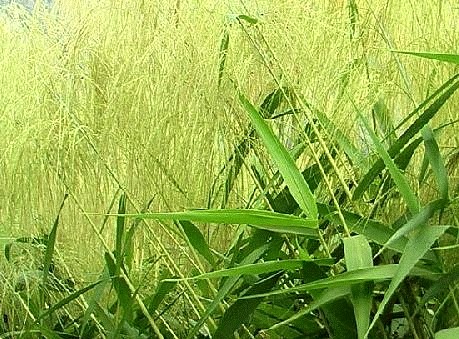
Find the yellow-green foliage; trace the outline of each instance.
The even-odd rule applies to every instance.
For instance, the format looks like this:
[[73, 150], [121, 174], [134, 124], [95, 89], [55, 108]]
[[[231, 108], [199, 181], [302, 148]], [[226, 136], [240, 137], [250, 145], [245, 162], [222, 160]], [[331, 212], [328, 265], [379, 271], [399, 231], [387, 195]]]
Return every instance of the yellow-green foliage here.
[[[62, 1], [49, 11], [37, 8], [33, 14], [11, 8], [8, 15], [1, 15], [0, 37], [0, 224], [3, 230], [16, 236], [49, 229], [64, 192], [68, 190], [72, 198], [63, 210], [58, 242], [70, 251], [72, 260], [89, 261], [100, 247], [100, 243], [82, 212], [105, 212], [120, 185], [140, 208], [154, 195], [152, 210], [181, 209], [185, 207], [204, 207], [212, 182], [238, 135], [246, 126], [232, 81], [241, 87], [252, 102], [257, 103], [276, 86], [263, 61], [268, 62], [275, 77], [293, 87], [336, 122], [345, 132], [358, 139], [353, 101], [362, 112], [369, 112], [374, 103], [381, 97], [389, 108], [395, 122], [399, 121], [452, 73], [453, 66], [391, 53], [390, 49], [425, 51], [457, 52], [459, 10], [455, 1], [356, 1], [359, 13], [353, 36], [347, 1], [251, 1], [245, 7], [243, 1], [146, 0]], [[225, 28], [229, 34], [229, 47], [221, 88], [218, 88], [219, 46]], [[259, 24], [244, 31], [231, 17], [240, 13], [259, 19]], [[457, 98], [449, 102], [442, 111], [441, 120], [446, 121], [457, 119]], [[440, 140], [442, 146], [457, 147], [457, 139], [444, 135]], [[102, 234], [111, 240], [112, 221]], [[99, 227], [102, 218], [91, 217]], [[237, 187], [244, 193], [244, 182]]]

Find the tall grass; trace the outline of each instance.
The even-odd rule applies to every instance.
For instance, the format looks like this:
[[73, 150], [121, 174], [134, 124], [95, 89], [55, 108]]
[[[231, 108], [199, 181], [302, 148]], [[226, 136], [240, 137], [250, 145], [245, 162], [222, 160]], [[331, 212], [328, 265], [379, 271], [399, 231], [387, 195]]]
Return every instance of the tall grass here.
[[[237, 330], [243, 315], [254, 320], [240, 329], [240, 335], [250, 337], [267, 325], [273, 335], [318, 335], [346, 333], [366, 336], [371, 316], [380, 314], [393, 291], [400, 296], [395, 306], [401, 307], [408, 322], [404, 329], [414, 336], [457, 325], [445, 323], [455, 317], [453, 288], [444, 305], [439, 305], [428, 331], [415, 330], [422, 321], [407, 314], [429, 311], [403, 295], [410, 287], [400, 285], [408, 274], [430, 280], [433, 273], [414, 266], [422, 257], [432, 260], [439, 252], [448, 260], [456, 258], [454, 232], [449, 232], [435, 246], [451, 246], [444, 252], [428, 250], [447, 228], [423, 229], [413, 238], [411, 232], [434, 216], [445, 225], [457, 225], [457, 99], [451, 86], [427, 100], [457, 70], [457, 66], [393, 51], [431, 51], [457, 54], [457, 10], [453, 1], [433, 1], [415, 5], [408, 2], [324, 1], [245, 2], [141, 1], [107, 1], [63, 1], [50, 10], [38, 7], [32, 14], [11, 7], [1, 18], [1, 122], [0, 223], [8, 260], [2, 258], [2, 309], [9, 319], [2, 332], [51, 335], [49, 331], [70, 331], [73, 316], [86, 331], [75, 329], [80, 335], [162, 335], [174, 337], [210, 332], [217, 338]], [[261, 296], [282, 283], [308, 296], [289, 302], [262, 303]], [[429, 126], [417, 130], [397, 149], [397, 141], [433, 101], [437, 105]], [[358, 326], [342, 323], [334, 310], [324, 304], [334, 299], [335, 306], [354, 312]], [[386, 298], [375, 301], [369, 282], [392, 280]], [[292, 332], [281, 323], [294, 320], [296, 309], [301, 309], [311, 332], [296, 323]], [[383, 253], [382, 265], [372, 269], [371, 251], [382, 249], [376, 243], [396, 252]], [[204, 272], [233, 267], [238, 263], [242, 270], [218, 283], [207, 278], [230, 276], [226, 269], [209, 277]], [[377, 334], [394, 334], [374, 316]], [[299, 268], [298, 258], [315, 273], [307, 278]], [[211, 210], [169, 214], [165, 212], [205, 207]], [[444, 261], [436, 267], [443, 273], [450, 273], [451, 265]], [[449, 195], [452, 203], [434, 203], [439, 191], [443, 199]], [[257, 297], [240, 300], [239, 288]], [[34, 275], [38, 274], [38, 294], [31, 289]], [[355, 280], [368, 282], [345, 290]], [[197, 283], [182, 278], [199, 274]], [[341, 303], [343, 295], [350, 295], [351, 304]], [[424, 247], [417, 247], [414, 239], [424, 239]], [[255, 236], [244, 224], [256, 225]], [[131, 213], [143, 221], [120, 216]], [[377, 160], [386, 172], [375, 171]], [[70, 196], [59, 211], [64, 193]], [[239, 213], [241, 206], [257, 210]], [[361, 257], [354, 256], [357, 248], [363, 248]], [[288, 224], [296, 222], [296, 230], [288, 230]], [[399, 255], [405, 247], [412, 256]], [[261, 209], [287, 214], [286, 218]], [[103, 214], [118, 214], [115, 221]], [[189, 221], [208, 222], [198, 227]], [[367, 238], [349, 236], [356, 231]], [[323, 294], [318, 286], [330, 286]], [[407, 141], [414, 142], [403, 154]], [[268, 263], [283, 258], [284, 264]], [[251, 272], [244, 282], [238, 277]], [[62, 266], [63, 273], [49, 269]], [[444, 102], [438, 98], [449, 90]], [[453, 315], [443, 316], [442, 307]], [[293, 274], [282, 276], [283, 269]], [[320, 307], [321, 313], [309, 313]]]

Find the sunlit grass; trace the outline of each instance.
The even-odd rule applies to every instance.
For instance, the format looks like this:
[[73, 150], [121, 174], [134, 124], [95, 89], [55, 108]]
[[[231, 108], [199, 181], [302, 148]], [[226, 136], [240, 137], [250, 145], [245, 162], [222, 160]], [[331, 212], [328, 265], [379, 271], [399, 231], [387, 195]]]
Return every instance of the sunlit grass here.
[[[61, 1], [51, 11], [36, 9], [33, 15], [15, 7], [0, 16], [0, 200], [0, 223], [4, 237], [18, 237], [49, 232], [65, 192], [71, 195], [60, 216], [57, 245], [63, 258], [80, 279], [95, 280], [104, 265], [104, 242], [113, 245], [116, 234], [113, 220], [85, 213], [115, 213], [119, 195], [123, 190], [128, 196], [128, 211], [139, 213], [153, 198], [149, 211], [178, 211], [187, 208], [220, 207], [218, 198], [214, 206], [208, 206], [208, 194], [219, 171], [249, 125], [249, 120], [238, 100], [237, 89], [257, 107], [269, 93], [280, 86], [292, 87], [296, 94], [291, 104], [296, 107], [301, 98], [326, 115], [366, 157], [372, 151], [371, 141], [357, 116], [357, 111], [373, 122], [372, 109], [378, 101], [386, 104], [389, 116], [395, 127], [421, 102], [451, 76], [454, 66], [395, 53], [390, 50], [457, 53], [459, 10], [453, 1], [432, 1], [417, 5], [401, 1], [358, 1], [358, 28], [351, 34], [348, 1], [259, 1], [246, 4], [242, 1], [152, 1], [105, 1]], [[136, 230], [134, 267], [140, 280], [149, 259], [155, 263], [151, 273], [155, 282], [164, 271], [183, 274], [196, 270], [201, 273], [206, 265], [178, 236], [183, 230], [151, 221]], [[458, 187], [456, 158], [458, 141], [455, 124], [438, 134], [437, 141], [449, 171], [452, 195], [457, 194]], [[329, 190], [354, 181], [362, 168], [349, 166], [343, 154], [338, 153], [327, 188], [325, 184], [317, 190], [318, 199], [331, 196]], [[251, 203], [250, 194], [257, 183], [247, 159], [229, 197], [228, 207], [240, 207]], [[285, 145], [292, 144], [291, 135], [306, 135], [301, 131], [308, 116], [297, 114], [277, 120], [271, 124]], [[237, 228], [209, 228], [204, 233], [213, 248], [222, 252], [227, 249]], [[260, 141], [253, 140], [248, 158], [269, 174], [277, 171]], [[417, 173], [409, 170], [404, 174], [413, 190], [426, 203], [435, 193], [433, 175], [427, 177], [429, 185], [420, 185]], [[372, 216], [391, 224], [405, 211], [398, 198], [376, 215], [363, 204], [356, 206]], [[453, 97], [434, 118], [432, 128], [459, 119], [458, 97]], [[230, 37], [219, 87], [220, 44], [224, 33]], [[191, 314], [203, 311], [189, 287], [181, 287], [189, 299]], [[235, 18], [242, 13], [258, 20], [258, 24], [241, 26]], [[296, 161], [302, 167], [317, 162], [308, 152]], [[417, 153], [413, 161], [421, 163], [422, 155]], [[328, 143], [325, 150], [331, 154], [334, 148]], [[403, 130], [417, 117], [413, 117], [403, 125]], [[383, 138], [383, 131], [376, 129], [377, 136]]]

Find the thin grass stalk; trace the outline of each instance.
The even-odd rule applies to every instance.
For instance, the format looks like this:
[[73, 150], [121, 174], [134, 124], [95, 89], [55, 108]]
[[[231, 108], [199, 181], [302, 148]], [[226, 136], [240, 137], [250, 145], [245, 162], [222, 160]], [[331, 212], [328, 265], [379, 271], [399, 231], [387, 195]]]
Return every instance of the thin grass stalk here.
[[[139, 294], [135, 292], [137, 290], [130, 280], [130, 279], [123, 270], [120, 270], [120, 275], [125, 281], [129, 288], [131, 292], [135, 297], [136, 301], [140, 308], [142, 312], [149, 322], [150, 325], [155, 333], [159, 338], [163, 338], [161, 333], [154, 320], [149, 313], [148, 310], [141, 299]], [[98, 232], [97, 227], [86, 212], [84, 210], [83, 206], [79, 202], [76, 196], [71, 192], [70, 187], [64, 182], [68, 193], [75, 203], [80, 210], [84, 214], [92, 229], [99, 239], [104, 249], [113, 261], [116, 262], [116, 259], [102, 235]]]
[[[93, 150], [104, 166], [109, 174], [116, 183], [120, 189], [127, 193], [128, 193], [126, 187], [124, 187], [114, 172], [110, 167], [106, 161], [104, 161], [100, 153], [92, 141], [89, 137], [84, 129], [80, 131], [89, 145]], [[167, 251], [164, 246], [159, 240], [157, 242], [162, 252], [159, 253], [164, 253], [169, 262], [173, 267], [173, 271], [183, 278], [181, 271]], [[185, 282], [185, 285], [192, 296], [195, 302], [201, 310], [201, 312], [205, 310], [205, 308], [202, 304], [191, 285]], [[134, 206], [134, 208], [137, 213], [141, 210], [133, 200], [130, 194], [126, 194], [130, 203]], [[209, 316], [209, 320], [212, 325], [215, 326], [214, 320]], [[194, 254], [195, 258], [199, 258], [196, 253], [192, 248], [192, 253]], [[178, 246], [178, 243], [174, 237], [170, 236], [170, 237]], [[74, 118], [80, 123], [79, 118], [74, 115]], [[100, 232], [97, 234], [100, 240], [101, 238]], [[162, 226], [163, 231], [166, 231], [166, 227]], [[212, 287], [211, 290], [216, 291], [215, 287]], [[148, 226], [149, 226], [144, 220], [143, 222]], [[201, 268], [196, 266], [199, 271]], [[84, 209], [81, 209], [83, 213], [84, 213]], [[108, 249], [107, 252], [112, 253]], [[73, 194], [74, 200], [76, 198]], [[140, 299], [137, 295], [136, 298]], [[209, 284], [212, 286], [210, 281]], [[104, 244], [104, 249], [106, 246]]]

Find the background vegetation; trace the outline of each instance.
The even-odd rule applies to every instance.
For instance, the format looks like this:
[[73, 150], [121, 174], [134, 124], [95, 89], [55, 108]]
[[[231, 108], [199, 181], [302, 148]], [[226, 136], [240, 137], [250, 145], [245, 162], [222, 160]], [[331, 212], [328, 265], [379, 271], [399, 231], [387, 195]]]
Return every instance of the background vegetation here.
[[[459, 307], [456, 300], [457, 254], [458, 138], [457, 56], [459, 7], [455, 1], [160, 1], [59, 1], [50, 9], [38, 1], [32, 14], [15, 4], [2, 9], [0, 30], [0, 155], [0, 227], [2, 248], [0, 286], [3, 319], [0, 337], [208, 337], [365, 337], [441, 337], [440, 330], [458, 326]], [[439, 55], [406, 55], [395, 51], [446, 53]], [[249, 299], [243, 297], [283, 290], [279, 294]], [[218, 273], [195, 280], [182, 279], [213, 271]], [[164, 212], [190, 211], [182, 215]]]

